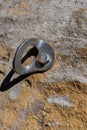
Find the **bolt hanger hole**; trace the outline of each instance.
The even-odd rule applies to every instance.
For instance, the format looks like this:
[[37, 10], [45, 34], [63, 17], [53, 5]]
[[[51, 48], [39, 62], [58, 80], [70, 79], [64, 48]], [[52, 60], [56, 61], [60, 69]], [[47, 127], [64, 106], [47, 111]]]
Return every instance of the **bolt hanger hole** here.
[[21, 58], [21, 64], [25, 67], [32, 63], [35, 59], [35, 58], [38, 54], [38, 51], [36, 47], [31, 45], [31, 46], [28, 47], [24, 52]]

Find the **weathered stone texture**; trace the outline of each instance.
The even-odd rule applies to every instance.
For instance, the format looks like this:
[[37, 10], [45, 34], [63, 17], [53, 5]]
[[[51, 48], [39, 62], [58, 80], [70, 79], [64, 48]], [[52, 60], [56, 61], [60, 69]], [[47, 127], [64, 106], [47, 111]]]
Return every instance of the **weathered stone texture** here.
[[[87, 1], [85, 0], [31, 0], [0, 0], [0, 130], [61, 130], [87, 130]], [[53, 67], [48, 71], [44, 73], [40, 74], [34, 74], [24, 78], [15, 73], [12, 69], [12, 61], [15, 51], [18, 46], [23, 40], [27, 38], [32, 38], [30, 37], [35, 37], [47, 41], [53, 48], [56, 54], [56, 61]]]

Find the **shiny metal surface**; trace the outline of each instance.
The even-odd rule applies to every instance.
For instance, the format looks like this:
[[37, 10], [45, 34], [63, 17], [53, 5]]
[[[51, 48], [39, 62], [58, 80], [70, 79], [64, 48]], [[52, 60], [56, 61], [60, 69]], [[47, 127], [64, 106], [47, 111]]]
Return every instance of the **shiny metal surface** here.
[[[14, 56], [13, 61], [13, 67], [16, 72], [21, 75], [31, 73], [39, 72], [43, 72], [49, 70], [51, 68], [55, 61], [55, 54], [52, 48], [49, 44], [42, 40], [38, 40], [38, 39], [33, 38], [31, 39], [27, 39], [22, 42], [17, 49]], [[25, 68], [22, 63], [23, 63], [22, 61], [22, 59], [23, 61], [22, 56], [24, 52], [27, 48], [29, 46], [31, 46], [32, 45], [34, 46], [33, 50], [33, 54], [30, 55], [34, 55], [36, 52], [34, 51], [37, 51], [37, 54], [35, 56], [35, 60], [27, 66]]]

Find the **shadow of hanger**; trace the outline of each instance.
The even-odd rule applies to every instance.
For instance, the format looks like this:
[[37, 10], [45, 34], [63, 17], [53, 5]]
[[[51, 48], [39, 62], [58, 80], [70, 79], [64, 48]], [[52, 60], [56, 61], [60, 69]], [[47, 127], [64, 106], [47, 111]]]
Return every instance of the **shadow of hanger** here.
[[[27, 74], [21, 75], [11, 81], [11, 79], [13, 76], [15, 72], [13, 69], [12, 69], [5, 78], [2, 83], [0, 89], [1, 92], [3, 92], [9, 89], [20, 82], [24, 79], [33, 74], [35, 73], [29, 74]], [[34, 47], [30, 49], [25, 56], [21, 59], [21, 63], [22, 63], [29, 58], [29, 57], [34, 56], [36, 57], [38, 53], [36, 48]]]

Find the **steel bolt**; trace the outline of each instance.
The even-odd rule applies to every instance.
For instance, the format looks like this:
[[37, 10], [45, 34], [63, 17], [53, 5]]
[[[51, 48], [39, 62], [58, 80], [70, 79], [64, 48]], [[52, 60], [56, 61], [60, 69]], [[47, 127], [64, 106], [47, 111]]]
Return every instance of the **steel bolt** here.
[[39, 63], [45, 65], [50, 61], [49, 56], [48, 54], [41, 54], [38, 59]]

